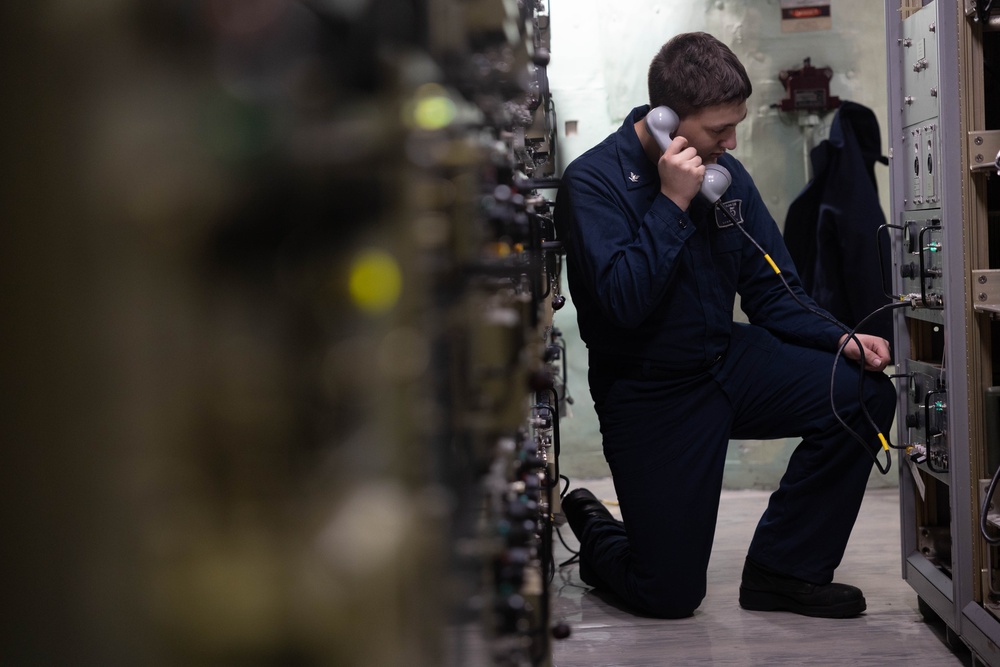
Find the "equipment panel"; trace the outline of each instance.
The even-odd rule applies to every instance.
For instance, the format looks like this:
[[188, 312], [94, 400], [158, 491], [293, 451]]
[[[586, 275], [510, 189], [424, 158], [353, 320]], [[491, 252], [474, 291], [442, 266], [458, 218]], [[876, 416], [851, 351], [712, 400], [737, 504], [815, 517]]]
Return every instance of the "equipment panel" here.
[[925, 7], [922, 11], [915, 13], [902, 21], [902, 35], [897, 43], [901, 62], [903, 97], [903, 124], [906, 128], [939, 116], [939, 83], [940, 69], [938, 60], [937, 21], [935, 14]]
[[1000, 49], [1000, 12], [993, 12], [993, 3], [970, 0], [961, 3], [890, 0], [886, 3], [892, 188], [892, 219], [898, 221], [893, 252], [897, 292], [910, 305], [896, 315], [896, 353], [903, 359], [896, 426], [908, 452], [900, 476], [903, 576], [916, 592], [922, 614], [945, 621], [948, 641], [969, 646], [976, 661], [1000, 666], [1000, 514], [995, 494], [1000, 476], [1000, 370], [992, 359], [999, 312], [993, 286], [1000, 263], [1000, 230], [995, 223], [998, 200], [992, 134], [1000, 123], [993, 107], [1000, 110], [993, 74]]

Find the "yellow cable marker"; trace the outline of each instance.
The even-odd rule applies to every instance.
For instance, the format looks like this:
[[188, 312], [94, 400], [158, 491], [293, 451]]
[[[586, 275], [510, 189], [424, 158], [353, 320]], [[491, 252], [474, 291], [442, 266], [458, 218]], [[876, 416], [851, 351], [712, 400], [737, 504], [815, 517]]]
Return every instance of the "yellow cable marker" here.
[[763, 254], [765, 259], [770, 265], [777, 275], [781, 273], [779, 268], [776, 264], [771, 258], [768, 254]]

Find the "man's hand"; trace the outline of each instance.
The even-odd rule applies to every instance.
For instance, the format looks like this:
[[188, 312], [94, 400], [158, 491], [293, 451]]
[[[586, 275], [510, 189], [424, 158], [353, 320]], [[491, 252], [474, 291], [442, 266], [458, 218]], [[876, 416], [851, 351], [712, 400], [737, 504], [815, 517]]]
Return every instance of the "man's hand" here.
[[705, 168], [695, 148], [688, 145], [688, 141], [684, 137], [676, 136], [660, 158], [657, 165], [661, 184], [661, 192], [670, 199], [682, 210], [686, 211], [692, 200], [698, 193], [704, 178]]
[[[883, 371], [890, 362], [890, 346], [888, 341], [882, 338], [866, 334], [856, 334], [855, 337], [862, 343], [864, 356], [863, 361], [864, 369], [872, 371]], [[854, 340], [850, 340], [843, 351], [843, 356], [856, 361], [862, 362], [862, 352]], [[842, 345], [849, 335], [845, 334], [840, 338], [838, 345]]]

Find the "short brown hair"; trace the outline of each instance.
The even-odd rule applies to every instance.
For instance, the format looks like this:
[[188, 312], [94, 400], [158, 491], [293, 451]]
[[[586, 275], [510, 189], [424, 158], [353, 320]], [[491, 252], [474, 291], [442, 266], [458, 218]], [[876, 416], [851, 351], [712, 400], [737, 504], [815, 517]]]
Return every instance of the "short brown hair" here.
[[724, 44], [713, 36], [703, 32], [678, 34], [663, 45], [650, 64], [648, 78], [650, 104], [654, 107], [664, 105], [673, 109], [681, 119], [703, 108], [723, 104], [743, 102], [752, 94], [752, 86], [744, 67], [735, 54]]

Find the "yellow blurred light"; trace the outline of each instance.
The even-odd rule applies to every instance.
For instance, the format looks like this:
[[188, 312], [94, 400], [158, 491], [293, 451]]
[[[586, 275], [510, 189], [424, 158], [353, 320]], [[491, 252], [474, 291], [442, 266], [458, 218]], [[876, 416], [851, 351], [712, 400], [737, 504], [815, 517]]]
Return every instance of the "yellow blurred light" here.
[[352, 301], [359, 309], [372, 313], [382, 313], [392, 308], [399, 299], [402, 286], [402, 276], [400, 268], [394, 257], [382, 250], [369, 250], [358, 255], [352, 263], [349, 278], [349, 290]]
[[438, 130], [449, 126], [454, 120], [456, 113], [455, 105], [449, 97], [435, 96], [418, 100], [414, 108], [414, 122], [417, 127], [424, 130]]
[[450, 125], [454, 120], [457, 114], [457, 109], [445, 88], [439, 84], [433, 83], [421, 85], [414, 93], [413, 98], [404, 105], [404, 122], [409, 126], [428, 131], [440, 130]]

